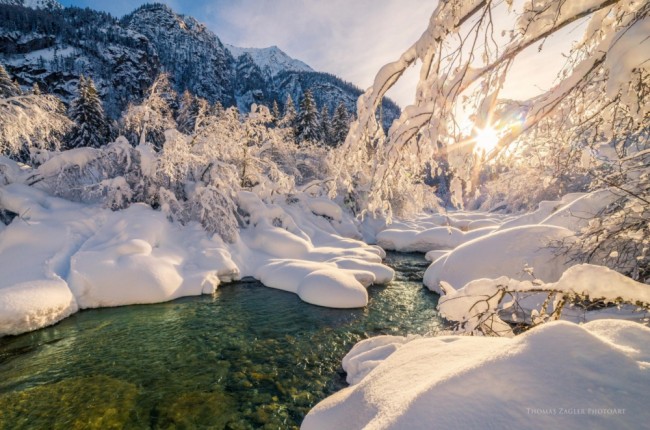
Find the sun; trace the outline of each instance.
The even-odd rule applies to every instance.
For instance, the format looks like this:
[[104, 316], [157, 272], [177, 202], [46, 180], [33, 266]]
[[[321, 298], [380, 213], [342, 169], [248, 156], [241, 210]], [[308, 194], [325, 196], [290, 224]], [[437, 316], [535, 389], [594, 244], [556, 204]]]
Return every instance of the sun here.
[[486, 128], [476, 130], [475, 141], [475, 150], [484, 152], [488, 153], [495, 149], [499, 142], [499, 137], [496, 130], [490, 126], [484, 127]]

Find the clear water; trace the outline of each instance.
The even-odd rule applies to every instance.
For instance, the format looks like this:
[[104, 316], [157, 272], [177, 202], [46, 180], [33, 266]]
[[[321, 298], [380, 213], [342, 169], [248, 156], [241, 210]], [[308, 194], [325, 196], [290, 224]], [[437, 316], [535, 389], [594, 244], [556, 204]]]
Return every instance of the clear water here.
[[386, 262], [397, 270], [396, 280], [386, 287], [371, 287], [369, 307], [358, 310], [335, 310], [308, 305], [292, 294], [267, 288], [254, 281], [221, 286], [215, 295], [180, 299], [169, 303], [82, 311], [54, 326], [20, 336], [0, 338], [0, 429], [173, 428], [275, 429], [297, 428], [310, 408], [317, 402], [347, 385], [340, 361], [353, 344], [362, 339], [381, 334], [433, 334], [441, 328], [442, 323], [435, 309], [438, 297], [422, 286], [421, 281], [427, 262], [418, 254], [390, 254]]

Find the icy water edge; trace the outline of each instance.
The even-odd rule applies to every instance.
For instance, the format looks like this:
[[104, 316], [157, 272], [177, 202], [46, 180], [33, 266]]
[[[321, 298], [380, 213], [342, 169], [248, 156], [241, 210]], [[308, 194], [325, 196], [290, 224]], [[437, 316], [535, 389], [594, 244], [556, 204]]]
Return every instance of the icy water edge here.
[[316, 307], [302, 302], [296, 295], [264, 287], [259, 282], [240, 282], [221, 286], [215, 295], [185, 298], [166, 303], [82, 311], [54, 326], [20, 336], [0, 338], [0, 429], [148, 428], [281, 429], [297, 428], [310, 408], [325, 397], [346, 386], [341, 359], [358, 340], [382, 334], [435, 334], [443, 325], [435, 309], [438, 297], [422, 286], [423, 273], [428, 264], [421, 255], [390, 253], [385, 262], [396, 270], [396, 280], [384, 287], [369, 287], [370, 302], [365, 309], [339, 310]]

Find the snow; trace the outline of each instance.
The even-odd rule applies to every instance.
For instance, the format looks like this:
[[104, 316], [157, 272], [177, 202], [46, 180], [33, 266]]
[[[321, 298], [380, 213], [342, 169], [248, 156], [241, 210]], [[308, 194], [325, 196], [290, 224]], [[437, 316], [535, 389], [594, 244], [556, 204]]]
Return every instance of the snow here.
[[14, 5], [18, 5], [30, 8], [37, 9], [62, 9], [63, 7], [58, 1], [54, 0], [0, 0], [0, 4]]
[[548, 323], [514, 338], [451, 336], [424, 338], [384, 337], [373, 345], [366, 340], [354, 347], [344, 361], [344, 368], [348, 373], [348, 380], [356, 383], [319, 403], [306, 416], [301, 428], [305, 430], [320, 429], [341, 429], [510, 428], [546, 429], [551, 428], [581, 428], [600, 429], [645, 427], [650, 417], [647, 405], [647, 387], [650, 382], [650, 329], [636, 323], [613, 320], [602, 320], [581, 325], [565, 322]]
[[553, 226], [531, 225], [500, 231], [475, 239], [456, 248], [446, 256], [435, 261], [425, 272], [424, 283], [431, 290], [440, 293], [440, 281], [446, 282], [456, 289], [475, 279], [505, 276], [519, 280], [532, 279], [527, 269], [532, 267], [536, 278], [549, 282], [557, 281], [568, 264], [569, 256], [556, 255], [556, 251], [548, 246], [561, 241], [567, 242], [571, 240], [573, 232], [565, 228]]
[[[457, 290], [444, 285], [444, 294], [440, 299], [438, 306], [441, 315], [448, 320], [461, 323], [463, 331], [473, 333], [483, 330], [482, 323], [487, 322], [489, 331], [497, 333], [501, 336], [514, 336], [513, 330], [503, 321], [525, 321], [529, 322], [543, 311], [548, 315], [554, 311], [556, 300], [548, 300], [549, 292], [558, 292], [572, 296], [576, 294], [586, 297], [591, 301], [601, 301], [605, 303], [617, 303], [621, 301], [647, 307], [650, 302], [650, 289], [647, 285], [637, 282], [606, 267], [587, 264], [581, 264], [568, 268], [557, 282], [551, 283], [520, 281], [503, 277], [496, 279], [476, 279]], [[562, 311], [560, 318], [575, 321], [603, 318], [599, 313], [588, 310], [581, 311], [567, 306]], [[628, 308], [623, 312], [618, 312], [618, 316], [642, 320], [645, 314], [641, 315], [637, 310]], [[510, 315], [513, 311], [513, 300], [517, 301], [516, 318]], [[501, 303], [504, 291], [508, 291], [508, 297]]]
[[38, 174], [44, 177], [53, 176], [57, 175], [64, 169], [71, 166], [78, 166], [82, 170], [86, 165], [102, 155], [102, 151], [98, 149], [89, 147], [84, 147], [68, 150], [60, 153], [48, 160], [36, 169]]
[[582, 228], [586, 227], [593, 218], [601, 211], [620, 197], [620, 196], [608, 189], [604, 189], [595, 192], [589, 193], [572, 201], [565, 206], [559, 209], [540, 222], [540, 224], [549, 225], [553, 225], [567, 228], [575, 232], [579, 232]]
[[[348, 230], [353, 223], [322, 199], [300, 196], [297, 204], [264, 202], [253, 193], [241, 192], [238, 197], [241, 209], [249, 213], [250, 226], [242, 230], [238, 241], [226, 245], [217, 235], [209, 236], [198, 223], [183, 226], [170, 222], [163, 213], [143, 204], [134, 204], [126, 209], [114, 212], [95, 205], [75, 203], [51, 196], [35, 188], [15, 183], [0, 188], [0, 200], [5, 209], [21, 215], [0, 231], [0, 335], [16, 334], [53, 324], [80, 309], [168, 301], [179, 297], [213, 293], [221, 282], [229, 282], [245, 276], [254, 276], [267, 286], [292, 292], [308, 303], [321, 306], [345, 308], [364, 307], [368, 300], [366, 286], [391, 282], [395, 271], [381, 264], [383, 250], [354, 239], [342, 237], [338, 230]], [[43, 174], [54, 173], [73, 160], [92, 158], [92, 151], [72, 151], [65, 157], [55, 157], [40, 167]], [[7, 162], [5, 171], [13, 177], [22, 177], [18, 166]]]
[[255, 63], [262, 71], [267, 70], [272, 77], [283, 71], [303, 71], [310, 72], [314, 70], [303, 62], [292, 58], [276, 46], [264, 48], [242, 48], [231, 45], [225, 44], [225, 46], [231, 53], [235, 59], [246, 53], [250, 55]]
[[444, 250], [431, 250], [425, 254], [425, 259], [430, 262], [435, 262], [437, 259], [442, 257], [448, 255], [450, 251]]
[[43, 279], [14, 284], [8, 287], [0, 285], [0, 335], [15, 334], [33, 330], [56, 323], [74, 313], [79, 309], [74, 297], [64, 281], [60, 279]]
[[398, 220], [391, 224], [385, 229], [376, 234], [376, 240], [378, 245], [385, 249], [403, 252], [420, 252], [425, 253], [432, 250], [449, 250], [457, 247], [464, 243], [489, 234], [498, 228], [502, 220], [488, 214], [455, 212], [445, 215], [438, 214], [417, 217], [411, 220]]
[[311, 272], [303, 278], [298, 287], [298, 295], [305, 302], [321, 306], [340, 308], [349, 308], [364, 307], [368, 301], [367, 291], [364, 287], [353, 274], [342, 271], [335, 271], [328, 269], [324, 269]]

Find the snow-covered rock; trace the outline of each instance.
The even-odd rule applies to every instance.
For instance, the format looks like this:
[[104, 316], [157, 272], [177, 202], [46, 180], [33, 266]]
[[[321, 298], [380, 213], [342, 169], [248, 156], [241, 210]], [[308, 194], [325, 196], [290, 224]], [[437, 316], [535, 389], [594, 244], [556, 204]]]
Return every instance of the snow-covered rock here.
[[424, 429], [437, 428], [452, 429], [517, 428], [535, 429], [566, 428], [610, 429], [615, 428], [644, 428], [650, 418], [650, 411], [647, 407], [647, 388], [650, 383], [650, 328], [635, 323], [615, 320], [600, 320], [579, 326], [568, 322], [555, 322], [542, 325], [514, 338], [447, 336], [427, 338], [384, 337], [359, 343], [346, 357], [344, 364], [349, 379], [356, 384], [333, 395], [316, 405], [304, 419], [301, 429]]

